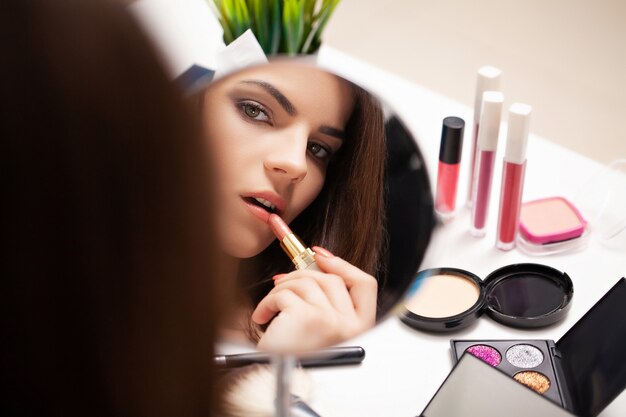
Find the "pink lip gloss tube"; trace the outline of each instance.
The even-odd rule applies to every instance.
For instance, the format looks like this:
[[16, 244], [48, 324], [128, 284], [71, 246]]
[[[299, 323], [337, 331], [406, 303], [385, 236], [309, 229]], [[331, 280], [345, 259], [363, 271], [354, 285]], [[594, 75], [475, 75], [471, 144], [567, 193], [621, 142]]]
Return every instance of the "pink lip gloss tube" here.
[[483, 237], [485, 234], [485, 228], [487, 219], [493, 174], [494, 162], [497, 149], [499, 132], [501, 119], [501, 111], [504, 98], [502, 92], [492, 91], [488, 91], [483, 94], [480, 123], [481, 128], [479, 134], [477, 145], [476, 162], [476, 169], [472, 183], [472, 192], [473, 198], [471, 216], [471, 224], [470, 233], [476, 237]]
[[496, 247], [502, 250], [510, 250], [515, 247], [523, 189], [526, 161], [526, 151], [528, 139], [530, 114], [532, 110], [531, 106], [515, 102], [509, 109], [506, 151], [504, 157], [498, 223]]
[[441, 220], [446, 221], [452, 218], [454, 214], [457, 190], [459, 170], [462, 152], [463, 135], [465, 123], [463, 119], [456, 117], [446, 117], [443, 121], [440, 149], [436, 192], [435, 205], [435, 211]]
[[473, 137], [471, 148], [470, 170], [469, 183], [467, 199], [467, 205], [471, 206], [474, 200], [473, 197], [472, 182], [475, 175], [475, 167], [477, 149], [477, 145], [481, 123], [480, 123], [482, 99], [484, 91], [500, 91], [500, 85], [501, 70], [492, 66], [484, 66], [479, 69], [477, 75], [474, 109], [474, 116], [473, 120], [474, 124]]

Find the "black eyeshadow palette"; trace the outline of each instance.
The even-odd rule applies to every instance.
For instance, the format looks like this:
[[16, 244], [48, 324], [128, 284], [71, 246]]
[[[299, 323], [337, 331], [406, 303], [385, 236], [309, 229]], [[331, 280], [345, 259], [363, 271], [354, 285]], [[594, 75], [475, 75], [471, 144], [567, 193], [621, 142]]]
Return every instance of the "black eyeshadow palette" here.
[[451, 348], [455, 364], [461, 357], [466, 352], [480, 359], [484, 362], [500, 370], [531, 389], [562, 406], [565, 405], [561, 388], [562, 374], [552, 355], [555, 350], [555, 343], [549, 340], [451, 340]]
[[465, 353], [478, 358], [492, 367], [511, 377], [537, 393], [576, 415], [596, 416], [626, 388], [626, 363], [624, 357], [626, 347], [626, 278], [621, 278], [597, 303], [556, 342], [549, 340], [451, 340], [451, 346], [454, 362], [458, 362]]

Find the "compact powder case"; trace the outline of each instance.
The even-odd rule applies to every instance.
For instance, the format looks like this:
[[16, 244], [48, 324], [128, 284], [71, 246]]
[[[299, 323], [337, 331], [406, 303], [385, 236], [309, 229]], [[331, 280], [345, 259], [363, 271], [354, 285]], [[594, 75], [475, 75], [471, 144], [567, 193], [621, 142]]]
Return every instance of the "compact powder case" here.
[[576, 415], [593, 416], [597, 415], [626, 388], [626, 319], [626, 278], [621, 278], [564, 336], [555, 343], [551, 340], [451, 340], [451, 350], [455, 364], [465, 354], [469, 353], [521, 383], [537, 393], [551, 400]]
[[404, 309], [399, 318], [406, 324], [416, 329], [437, 332], [442, 332], [459, 330], [469, 326], [485, 312], [496, 321], [513, 327], [532, 328], [550, 325], [562, 319], [568, 311], [573, 294], [573, 283], [567, 274], [545, 265], [528, 263], [505, 266], [491, 273], [483, 280], [471, 272], [454, 268], [438, 268], [421, 271], [410, 285], [404, 300]]
[[531, 255], [546, 255], [563, 252], [568, 252], [583, 249], [588, 243], [587, 223], [578, 209], [568, 200], [562, 197], [550, 197], [523, 203], [520, 210], [519, 234], [518, 238], [519, 248], [524, 252]]

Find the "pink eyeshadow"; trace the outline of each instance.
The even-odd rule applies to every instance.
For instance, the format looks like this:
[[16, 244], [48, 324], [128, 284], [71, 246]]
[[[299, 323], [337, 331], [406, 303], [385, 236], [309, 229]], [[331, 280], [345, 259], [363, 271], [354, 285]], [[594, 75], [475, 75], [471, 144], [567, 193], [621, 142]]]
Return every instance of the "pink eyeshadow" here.
[[492, 366], [498, 366], [500, 363], [502, 358], [499, 352], [494, 348], [490, 346], [486, 345], [473, 345], [467, 349], [467, 352], [480, 359]]
[[553, 197], [527, 202], [522, 205], [520, 216], [520, 231], [524, 238], [531, 242], [544, 244], [561, 241], [574, 238], [581, 236], [585, 229], [586, 222], [576, 208], [566, 199], [559, 197]]

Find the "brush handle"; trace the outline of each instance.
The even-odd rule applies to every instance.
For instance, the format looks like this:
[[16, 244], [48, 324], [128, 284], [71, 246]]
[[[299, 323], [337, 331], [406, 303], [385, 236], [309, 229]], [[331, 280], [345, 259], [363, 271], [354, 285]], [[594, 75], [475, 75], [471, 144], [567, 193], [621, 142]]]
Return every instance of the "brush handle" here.
[[[318, 367], [357, 364], [362, 362], [365, 356], [365, 350], [359, 346], [350, 346], [346, 347], [334, 347], [321, 350], [298, 357], [297, 362], [303, 367]], [[240, 367], [255, 364], [267, 364], [271, 362], [272, 355], [266, 353], [254, 352], [250, 353], [227, 355], [218, 355], [214, 357], [214, 363], [218, 369], [227, 369]]]
[[306, 403], [299, 397], [291, 393], [291, 417], [322, 417], [317, 413]]

